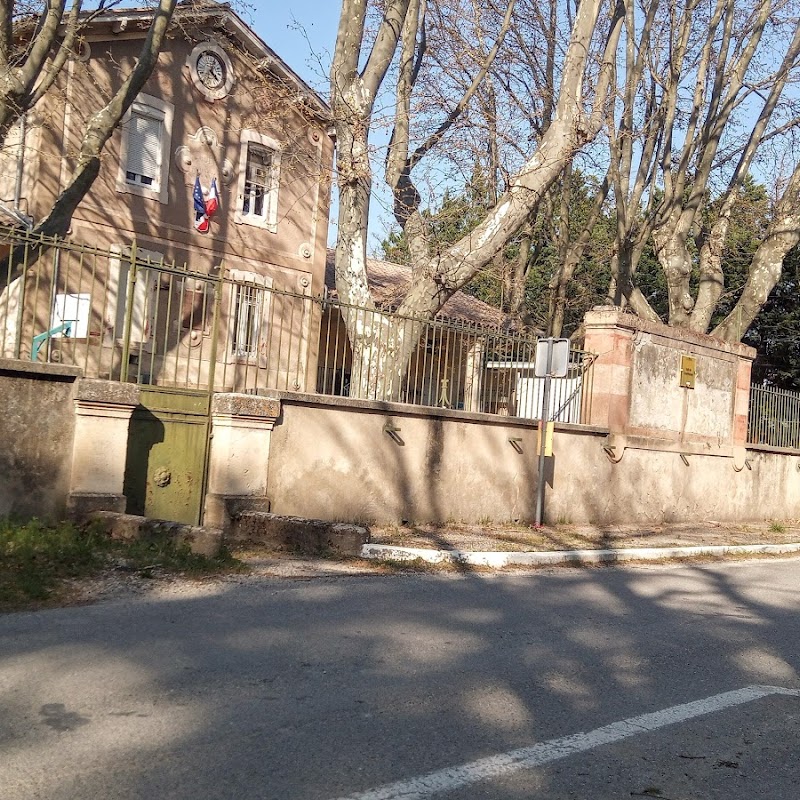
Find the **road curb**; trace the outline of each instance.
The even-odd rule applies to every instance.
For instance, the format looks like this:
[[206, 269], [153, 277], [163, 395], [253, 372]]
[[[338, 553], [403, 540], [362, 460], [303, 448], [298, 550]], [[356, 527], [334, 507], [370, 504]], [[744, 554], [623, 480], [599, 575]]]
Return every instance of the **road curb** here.
[[365, 544], [361, 549], [361, 558], [382, 561], [410, 561], [421, 560], [432, 564], [449, 563], [500, 568], [513, 565], [531, 566], [565, 564], [586, 564], [609, 563], [624, 561], [647, 561], [705, 556], [722, 557], [732, 555], [780, 555], [800, 553], [800, 542], [787, 544], [731, 545], [651, 548], [627, 548], [619, 549], [524, 552], [493, 551], [489, 552], [479, 552], [455, 550], [439, 550], [376, 544]]

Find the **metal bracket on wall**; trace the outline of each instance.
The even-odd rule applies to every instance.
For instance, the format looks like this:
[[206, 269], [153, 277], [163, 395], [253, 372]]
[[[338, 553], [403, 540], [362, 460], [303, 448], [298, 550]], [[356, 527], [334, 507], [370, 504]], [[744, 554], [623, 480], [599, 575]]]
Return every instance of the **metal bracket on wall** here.
[[613, 440], [608, 437], [602, 447], [603, 451], [611, 463], [617, 464], [622, 460], [626, 447], [624, 440], [621, 441], [615, 437]]
[[522, 454], [523, 450], [521, 445], [522, 439], [521, 437], [510, 437], [508, 440], [512, 447], [517, 453]]
[[690, 463], [689, 458], [686, 454], [682, 453], [681, 452], [680, 457], [685, 466], [690, 466]]
[[398, 444], [402, 446], [405, 443], [399, 434], [402, 428], [397, 427], [391, 420], [387, 420], [383, 426], [383, 432], [387, 434]]

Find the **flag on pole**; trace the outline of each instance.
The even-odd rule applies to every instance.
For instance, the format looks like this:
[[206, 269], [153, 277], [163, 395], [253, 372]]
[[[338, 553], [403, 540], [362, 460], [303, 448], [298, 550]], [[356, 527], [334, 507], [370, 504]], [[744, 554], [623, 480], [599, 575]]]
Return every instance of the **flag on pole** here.
[[196, 178], [193, 191], [193, 201], [195, 213], [195, 218], [194, 227], [201, 233], [207, 233], [210, 228], [210, 223], [206, 211], [206, 207], [201, 185], [199, 175]]
[[215, 212], [219, 209], [220, 205], [219, 195], [217, 189], [216, 178], [212, 179], [212, 180], [208, 196], [205, 202], [205, 213], [208, 218], [212, 217]]

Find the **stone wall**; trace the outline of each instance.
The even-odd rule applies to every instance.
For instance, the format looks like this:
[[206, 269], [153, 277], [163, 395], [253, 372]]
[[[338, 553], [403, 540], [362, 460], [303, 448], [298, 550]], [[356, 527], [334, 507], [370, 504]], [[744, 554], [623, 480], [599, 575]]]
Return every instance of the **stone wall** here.
[[[751, 366], [756, 350], [741, 344], [730, 344], [706, 335], [644, 320], [611, 307], [598, 307], [585, 315], [585, 349], [597, 355], [592, 371], [592, 395], [588, 422], [608, 428], [615, 437], [627, 438], [648, 449], [682, 449], [687, 452], [711, 452], [730, 455], [733, 447], [745, 445]], [[695, 369], [691, 387], [681, 382], [682, 357], [688, 357]]]
[[34, 364], [10, 359], [0, 359], [0, 518], [10, 516], [25, 518], [59, 519], [64, 516], [69, 491], [75, 420], [73, 405], [74, 388], [81, 371], [76, 368]]
[[[544, 520], [549, 523], [650, 524], [666, 522], [778, 520], [800, 518], [800, 454], [744, 444], [751, 351], [697, 334], [680, 333], [606, 309], [587, 315], [587, 341], [598, 355], [592, 383], [591, 425], [556, 425], [552, 456], [546, 458]], [[534, 519], [538, 476], [537, 422], [524, 419], [294, 393], [273, 393], [267, 396], [216, 394], [211, 406], [212, 433], [205, 521], [224, 526], [241, 510], [351, 522], [379, 523], [464, 521], [474, 524]], [[138, 400], [138, 386], [81, 379], [76, 369], [0, 360], [0, 442], [0, 516], [80, 516], [98, 508], [124, 510], [123, 480], [129, 417]], [[680, 355], [693, 354], [697, 365], [694, 389], [680, 385]]]
[[[538, 464], [535, 422], [435, 409], [413, 410], [406, 406], [284, 394], [280, 414], [271, 433], [267, 487], [271, 510], [278, 514], [375, 523], [464, 521], [477, 524], [484, 522], [532, 521], [535, 513]], [[546, 492], [544, 514], [546, 523], [645, 524], [703, 521], [750, 521], [800, 518], [800, 455], [781, 454], [762, 449], [698, 453], [628, 447], [609, 453], [609, 429], [586, 426], [556, 425], [552, 457], [546, 459]]]
[[283, 395], [281, 414], [272, 430], [267, 491], [273, 513], [360, 522], [415, 520], [439, 521], [531, 519], [535, 510], [536, 430], [532, 422], [494, 416], [334, 398]]
[[81, 519], [94, 510], [124, 511], [123, 478], [126, 456], [128, 423], [139, 396], [138, 387], [128, 384], [82, 378], [79, 368], [0, 358], [0, 516], [25, 519], [36, 517], [46, 520], [58, 520], [70, 515]]

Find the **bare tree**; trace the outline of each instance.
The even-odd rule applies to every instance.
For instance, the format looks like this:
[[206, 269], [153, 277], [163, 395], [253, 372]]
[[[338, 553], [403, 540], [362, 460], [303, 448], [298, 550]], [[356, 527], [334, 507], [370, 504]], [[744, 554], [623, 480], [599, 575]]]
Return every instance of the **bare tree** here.
[[730, 342], [739, 342], [765, 303], [781, 276], [784, 258], [800, 241], [800, 162], [796, 167], [772, 213], [772, 220], [767, 229], [764, 239], [756, 250], [748, 273], [748, 277], [739, 300], [724, 321], [712, 331], [713, 335]]
[[[23, 115], [37, 104], [52, 87], [61, 70], [73, 52], [78, 31], [83, 21], [81, 17], [82, 0], [75, 0], [67, 11], [65, 0], [45, 0], [37, 16], [34, 7], [12, 1], [0, 3], [0, 149], [4, 145], [10, 129]], [[100, 10], [107, 4], [100, 2]]]
[[[4, 141], [12, 125], [37, 104], [52, 87], [74, 49], [81, 27], [109, 6], [101, 2], [100, 9], [81, 15], [81, 1], [75, 0], [68, 11], [64, 1], [46, 0], [36, 22], [15, 13], [13, 4], [3, 3], [0, 12], [0, 146]], [[99, 173], [103, 149], [153, 71], [175, 11], [177, 0], [158, 0], [149, 17], [149, 28], [135, 64], [114, 93], [104, 104], [98, 96], [98, 107], [91, 115], [81, 139], [78, 155], [66, 185], [55, 201], [48, 215], [36, 224], [35, 232], [48, 236], [65, 235], [73, 214]]]
[[[394, 398], [399, 392], [402, 371], [418, 340], [423, 320], [430, 319], [467, 280], [496, 256], [511, 237], [515, 235], [576, 152], [595, 137], [601, 125], [609, 73], [608, 62], [614, 58], [621, 14], [613, 17], [601, 56], [604, 66], [597, 81], [593, 102], [587, 109], [585, 79], [595, 38], [602, 0], [583, 0], [577, 8], [561, 69], [557, 101], [550, 126], [484, 220], [469, 234], [440, 252], [431, 253], [411, 173], [416, 161], [401, 128], [393, 138], [394, 155], [390, 160], [389, 178], [395, 192], [395, 208], [409, 244], [413, 281], [397, 312], [405, 321], [396, 322], [378, 316], [366, 323], [364, 316], [345, 310], [345, 321], [354, 353], [353, 391], [363, 397]], [[344, 0], [331, 73], [332, 103], [338, 145], [337, 164], [340, 198], [336, 269], [337, 291], [346, 302], [374, 309], [366, 277], [366, 225], [372, 182], [368, 145], [371, 120], [378, 93], [399, 47], [398, 119], [403, 126], [409, 88], [413, 86], [418, 55], [424, 50], [425, 0], [391, 0], [384, 4], [384, 13], [362, 68], [360, 62], [365, 42], [366, 0]], [[454, 105], [452, 119], [457, 119], [464, 102]], [[447, 128], [433, 133], [434, 144]]]

